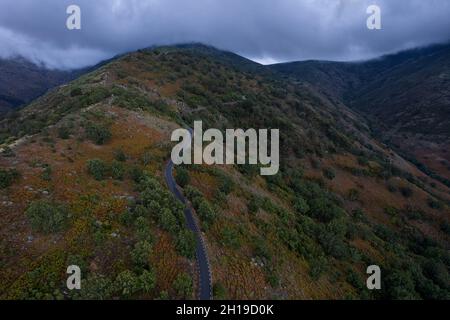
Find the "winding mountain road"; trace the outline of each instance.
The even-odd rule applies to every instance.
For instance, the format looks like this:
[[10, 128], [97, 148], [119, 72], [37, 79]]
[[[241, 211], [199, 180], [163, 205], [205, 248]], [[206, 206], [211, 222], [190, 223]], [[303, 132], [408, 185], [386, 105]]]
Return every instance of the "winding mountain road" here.
[[169, 189], [175, 197], [185, 205], [184, 213], [188, 228], [195, 233], [196, 239], [196, 258], [199, 274], [198, 297], [201, 300], [212, 300], [212, 283], [211, 272], [208, 258], [206, 248], [201, 231], [194, 217], [194, 214], [189, 203], [180, 190], [177, 185], [173, 175], [174, 163], [170, 159], [165, 168], [165, 179]]

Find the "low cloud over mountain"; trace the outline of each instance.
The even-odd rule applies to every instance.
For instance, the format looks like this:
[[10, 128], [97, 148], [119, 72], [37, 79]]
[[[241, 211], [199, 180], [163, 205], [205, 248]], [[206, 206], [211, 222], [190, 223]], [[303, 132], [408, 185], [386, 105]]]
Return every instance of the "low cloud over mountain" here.
[[[445, 41], [450, 38], [450, 3], [446, 0], [400, 0], [396, 1], [384, 0], [245, 0], [190, 0], [99, 0], [95, 1], [81, 0], [3, 0], [0, 4], [0, 57], [19, 55], [54, 68], [75, 68], [90, 65], [119, 53], [153, 45], [187, 42], [202, 42], [239, 53], [247, 57], [264, 63], [293, 60], [316, 59], [343, 60], [364, 59], [407, 48]], [[71, 4], [80, 5], [82, 12], [82, 30], [70, 31], [66, 29], [66, 8]], [[382, 30], [367, 30], [366, 25], [366, 8], [372, 4], [380, 5], [382, 12]]]

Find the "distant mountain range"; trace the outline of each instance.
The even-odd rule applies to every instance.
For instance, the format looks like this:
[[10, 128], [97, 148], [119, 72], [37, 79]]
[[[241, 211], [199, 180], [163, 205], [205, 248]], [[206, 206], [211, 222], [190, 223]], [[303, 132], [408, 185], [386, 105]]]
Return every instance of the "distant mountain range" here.
[[24, 105], [41, 95], [47, 92], [47, 90], [70, 80], [76, 77], [77, 72], [67, 72], [56, 70], [50, 70], [32, 63], [22, 58], [16, 58], [14, 59], [0, 59], [0, 113], [4, 113], [8, 111]]
[[448, 178], [450, 165], [450, 44], [443, 44], [401, 52], [365, 62], [337, 62], [315, 61], [297, 62], [274, 65], [270, 68], [298, 81], [309, 83], [335, 103], [342, 103], [358, 111], [363, 115], [373, 120], [374, 129], [383, 140], [390, 142], [404, 152], [417, 158]]

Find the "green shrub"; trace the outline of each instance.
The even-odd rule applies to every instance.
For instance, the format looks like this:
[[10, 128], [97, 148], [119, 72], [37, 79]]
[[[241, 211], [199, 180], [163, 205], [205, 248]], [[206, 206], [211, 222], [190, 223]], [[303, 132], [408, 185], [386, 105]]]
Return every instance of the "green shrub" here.
[[247, 209], [249, 213], [254, 214], [259, 211], [259, 204], [257, 198], [255, 196], [251, 196], [251, 197], [247, 205]]
[[4, 169], [0, 169], [0, 189], [3, 189], [8, 187], [12, 185], [14, 181], [20, 177], [20, 176], [19, 172], [15, 169], [6, 170]]
[[58, 137], [61, 139], [65, 139], [63, 140], [69, 139], [71, 133], [69, 128], [65, 126], [63, 126], [58, 128]]
[[121, 162], [114, 160], [111, 166], [111, 174], [114, 180], [123, 180], [124, 178], [125, 172], [125, 168], [123, 164]]
[[52, 170], [51, 166], [47, 164], [47, 165], [44, 166], [44, 169], [41, 175], [42, 180], [47, 181], [51, 181]]
[[220, 241], [221, 239], [221, 244], [230, 248], [235, 249], [235, 250], [240, 248], [241, 247], [241, 243], [239, 238], [239, 234], [234, 229], [227, 227], [223, 227], [221, 230]]
[[[227, 176], [223, 174], [222, 173], [219, 177], [219, 190], [226, 195], [230, 194], [234, 187], [234, 184], [232, 180]], [[270, 177], [268, 176], [267, 176], [265, 177]]]
[[114, 291], [114, 286], [112, 281], [108, 278], [103, 276], [98, 275], [94, 275], [89, 277], [85, 280], [82, 279], [81, 285], [81, 289], [79, 292], [79, 298], [86, 300], [106, 300], [111, 299]]
[[195, 256], [196, 246], [196, 238], [195, 234], [191, 231], [186, 229], [182, 229], [178, 234], [176, 242], [176, 247], [178, 251], [181, 255], [186, 257], [192, 260]]
[[352, 188], [348, 191], [348, 199], [351, 201], [357, 201], [359, 199], [360, 195], [360, 191], [358, 189]]
[[114, 291], [118, 293], [121, 297], [126, 298], [128, 298], [132, 296], [138, 292], [140, 288], [140, 285], [138, 277], [132, 272], [128, 270], [121, 272], [116, 278], [114, 282]]
[[149, 260], [152, 250], [152, 245], [147, 241], [138, 241], [140, 242], [136, 243], [131, 253], [132, 258], [134, 263], [139, 267], [144, 267], [148, 266], [149, 262]]
[[413, 194], [413, 190], [411, 188], [407, 187], [402, 187], [401, 186], [400, 191], [403, 196], [403, 197], [408, 198], [412, 196]]
[[324, 175], [327, 179], [332, 180], [334, 179], [336, 175], [335, 171], [331, 168], [327, 168], [323, 170], [323, 173]]
[[294, 200], [294, 201], [293, 205], [296, 211], [301, 214], [306, 214], [308, 211], [309, 213], [310, 208], [307, 202], [303, 197], [299, 196], [297, 196]]
[[137, 183], [139, 183], [141, 179], [144, 175], [144, 171], [139, 166], [135, 165], [130, 168], [128, 173], [131, 179]]
[[185, 273], [180, 273], [177, 277], [174, 282], [173, 286], [176, 293], [179, 298], [184, 299], [188, 299], [192, 297], [193, 291], [193, 283], [192, 279], [189, 275]]
[[165, 208], [161, 210], [160, 218], [159, 220], [161, 228], [169, 232], [173, 235], [177, 233], [178, 227], [176, 218], [170, 210], [166, 208]]
[[428, 206], [433, 209], [437, 210], [441, 210], [443, 207], [442, 203], [438, 201], [431, 198], [428, 198], [427, 201]]
[[225, 287], [221, 284], [222, 283], [217, 282], [213, 285], [213, 293], [214, 299], [222, 300], [227, 298], [227, 295]]
[[[143, 215], [147, 215], [147, 210], [146, 208], [142, 206], [138, 206], [138, 207], [143, 209], [136, 210], [135, 208], [135, 213], [136, 215], [140, 215], [136, 220], [134, 223], [136, 230], [136, 236], [139, 241], [146, 241], [150, 243], [153, 243], [154, 239], [149, 226], [148, 221]], [[141, 214], [140, 210], [145, 210]]]
[[146, 166], [150, 164], [153, 158], [153, 155], [148, 151], [146, 151], [142, 156], [142, 162], [144, 166]]
[[87, 138], [93, 142], [98, 145], [102, 145], [109, 141], [111, 139], [112, 135], [109, 129], [108, 128], [101, 125], [94, 124], [90, 124], [86, 129], [86, 134]]
[[71, 97], [74, 97], [82, 95], [82, 91], [81, 88], [77, 87], [77, 88], [72, 89], [70, 93]]
[[154, 272], [146, 270], [144, 270], [142, 274], [139, 277], [139, 290], [143, 292], [144, 293], [150, 293], [153, 288], [154, 290], [154, 288], [156, 284], [156, 278]]
[[87, 165], [88, 173], [94, 177], [95, 179], [99, 181], [105, 179], [107, 174], [108, 174], [108, 167], [102, 160], [96, 159], [91, 159], [93, 160], [88, 160]]
[[386, 299], [399, 300], [413, 300], [417, 299], [417, 295], [415, 289], [415, 284], [413, 279], [408, 271], [400, 270], [395, 270], [393, 271], [389, 270], [382, 285], [382, 288]]
[[176, 180], [177, 184], [183, 188], [190, 183], [190, 179], [188, 170], [183, 167], [179, 166], [177, 166], [176, 169]]
[[46, 234], [60, 231], [66, 226], [68, 217], [67, 210], [61, 205], [57, 204], [44, 200], [40, 200], [31, 203], [31, 204], [25, 212], [30, 222], [33, 229], [38, 232], [46, 233]]
[[203, 226], [207, 229], [211, 226], [215, 219], [216, 215], [213, 209], [207, 200], [203, 199], [200, 203], [197, 210]]
[[338, 217], [343, 216], [345, 213], [343, 209], [339, 207], [334, 204], [329, 200], [323, 197], [314, 199], [309, 202], [310, 208], [309, 214], [314, 218], [322, 222], [327, 223]]
[[114, 151], [114, 156], [115, 160], [121, 162], [125, 162], [127, 160], [127, 156], [126, 155], [122, 149], [118, 149]]

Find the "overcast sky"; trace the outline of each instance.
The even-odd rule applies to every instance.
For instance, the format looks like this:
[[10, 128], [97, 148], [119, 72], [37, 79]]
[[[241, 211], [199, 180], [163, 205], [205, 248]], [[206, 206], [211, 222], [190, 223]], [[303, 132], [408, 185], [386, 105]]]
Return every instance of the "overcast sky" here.
[[[91, 65], [116, 54], [154, 45], [193, 42], [201, 42], [234, 52], [263, 63], [311, 59], [344, 60], [365, 59], [408, 48], [450, 40], [450, 0], [445, 0], [0, 0], [0, 57], [19, 55], [54, 68], [73, 68]], [[82, 29], [70, 31], [66, 28], [66, 7], [71, 4], [80, 5], [82, 15]], [[382, 30], [368, 30], [366, 26], [366, 8], [373, 3], [379, 5], [382, 11]]]

